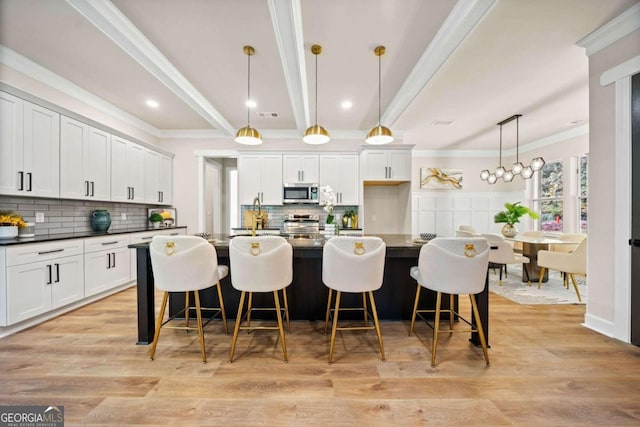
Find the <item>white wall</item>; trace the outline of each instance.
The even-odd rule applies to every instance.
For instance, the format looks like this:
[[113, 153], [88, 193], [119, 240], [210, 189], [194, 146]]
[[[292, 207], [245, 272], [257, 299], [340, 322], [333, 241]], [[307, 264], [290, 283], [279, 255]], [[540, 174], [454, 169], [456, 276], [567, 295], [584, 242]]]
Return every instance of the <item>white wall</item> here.
[[[640, 30], [636, 30], [623, 38], [589, 57], [590, 122], [589, 213], [588, 274], [589, 291], [585, 324], [592, 328], [625, 340], [618, 333], [625, 330], [626, 325], [617, 323], [629, 321], [616, 316], [616, 297], [628, 291], [630, 287], [628, 272], [616, 272], [616, 254], [619, 249], [620, 242], [616, 241], [617, 228], [628, 224], [614, 220], [619, 213], [624, 222], [630, 222], [630, 212], [617, 212], [616, 198], [619, 194], [614, 180], [616, 145], [615, 83], [602, 87], [599, 80], [604, 72], [640, 54]], [[616, 280], [622, 273], [626, 273], [625, 284]], [[629, 256], [623, 252], [619, 256]]]

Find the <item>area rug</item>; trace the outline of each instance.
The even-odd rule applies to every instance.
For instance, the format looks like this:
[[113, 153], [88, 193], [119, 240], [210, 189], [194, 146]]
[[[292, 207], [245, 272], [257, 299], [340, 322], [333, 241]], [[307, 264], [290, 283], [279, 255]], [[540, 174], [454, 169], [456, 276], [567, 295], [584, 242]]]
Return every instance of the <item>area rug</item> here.
[[569, 290], [564, 287], [560, 273], [552, 271], [548, 282], [543, 282], [541, 289], [538, 289], [538, 282], [532, 282], [530, 288], [521, 278], [521, 269], [514, 266], [508, 266], [508, 278], [503, 277], [502, 286], [499, 287], [497, 269], [495, 274], [490, 269], [489, 278], [489, 290], [494, 293], [517, 303], [530, 305], [541, 304], [586, 304], [587, 296], [587, 287], [584, 278], [580, 278], [576, 277], [582, 301], [579, 302], [573, 285], [570, 283]]

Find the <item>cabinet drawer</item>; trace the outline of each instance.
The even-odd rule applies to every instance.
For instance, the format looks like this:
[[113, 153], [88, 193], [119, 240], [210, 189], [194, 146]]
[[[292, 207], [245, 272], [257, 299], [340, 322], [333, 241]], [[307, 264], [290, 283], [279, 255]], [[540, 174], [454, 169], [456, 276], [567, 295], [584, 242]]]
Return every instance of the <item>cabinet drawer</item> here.
[[173, 229], [166, 229], [150, 231], [146, 232], [134, 233], [130, 235], [130, 244], [136, 244], [141, 243], [150, 242], [153, 236], [158, 235], [185, 235], [187, 230], [183, 228], [179, 229], [171, 228]]
[[108, 249], [112, 249], [116, 248], [125, 247], [129, 244], [129, 236], [125, 234], [121, 235], [115, 236], [105, 236], [85, 239], [84, 244], [84, 252], [89, 253]]
[[83, 239], [74, 239], [72, 240], [66, 240], [47, 243], [29, 244], [25, 244], [7, 248], [6, 253], [7, 266], [12, 266], [41, 261], [47, 261], [56, 258], [83, 254], [84, 250]]

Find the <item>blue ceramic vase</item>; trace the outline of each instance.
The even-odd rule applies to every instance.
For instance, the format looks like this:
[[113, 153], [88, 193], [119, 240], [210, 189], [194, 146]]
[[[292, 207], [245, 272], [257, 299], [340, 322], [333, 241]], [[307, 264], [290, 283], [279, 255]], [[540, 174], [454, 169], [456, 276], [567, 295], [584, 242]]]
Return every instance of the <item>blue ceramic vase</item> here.
[[97, 210], [93, 212], [90, 221], [92, 229], [95, 231], [107, 231], [111, 224], [111, 220], [110, 213], [106, 210]]

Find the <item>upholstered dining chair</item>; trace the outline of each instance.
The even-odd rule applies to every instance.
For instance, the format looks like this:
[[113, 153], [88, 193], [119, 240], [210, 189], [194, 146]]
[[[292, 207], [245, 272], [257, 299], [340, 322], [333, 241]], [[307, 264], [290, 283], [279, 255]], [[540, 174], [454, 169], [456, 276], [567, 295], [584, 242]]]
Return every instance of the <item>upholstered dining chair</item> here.
[[[226, 333], [228, 331], [220, 282], [228, 273], [228, 267], [218, 265], [215, 247], [200, 237], [194, 236], [154, 236], [150, 244], [150, 255], [153, 272], [155, 287], [164, 292], [149, 358], [153, 360], [162, 328], [198, 330], [202, 359], [206, 363], [206, 357], [201, 310], [215, 310], [214, 317], [220, 313]], [[185, 308], [164, 321], [169, 292], [185, 292]], [[216, 285], [220, 307], [207, 308], [201, 307], [199, 291]], [[170, 322], [184, 313], [185, 318], [185, 326], [168, 326]], [[190, 309], [195, 309], [197, 321], [196, 327], [189, 327]], [[195, 307], [189, 307], [189, 292], [194, 293]]]
[[[237, 236], [230, 241], [229, 250], [232, 286], [241, 293], [230, 351], [229, 362], [233, 361], [239, 330], [271, 329], [278, 330], [285, 363], [288, 359], [282, 316], [283, 311], [288, 325], [289, 323], [289, 315], [286, 288], [293, 280], [293, 253], [292, 246], [283, 238], [279, 236]], [[251, 326], [250, 321], [251, 310], [264, 310], [275, 311], [278, 326]], [[246, 312], [243, 316], [245, 298], [248, 293], [251, 302], [253, 293], [273, 293], [275, 307], [253, 307], [249, 304]], [[284, 309], [281, 308], [279, 293], [282, 289]], [[247, 322], [246, 326], [242, 326], [243, 318]]]
[[[417, 267], [412, 267], [409, 274], [418, 282], [409, 334], [413, 333], [416, 316], [420, 318], [433, 328], [431, 367], [435, 367], [439, 333], [466, 332], [477, 332], [480, 340], [487, 366], [490, 364], [485, 336], [474, 295], [483, 291], [488, 267], [490, 247], [488, 241], [482, 237], [477, 238], [435, 238], [421, 248]], [[473, 316], [476, 323], [475, 328], [471, 321], [467, 320], [454, 310], [454, 295], [468, 294], [471, 302]], [[437, 292], [435, 310], [428, 310], [418, 309], [421, 287]], [[449, 313], [449, 328], [441, 330], [440, 316], [442, 311]], [[469, 325], [470, 329], [453, 329], [453, 320], [454, 316]], [[449, 309], [441, 309], [442, 294], [450, 294], [450, 300]], [[421, 314], [426, 312], [435, 313], [434, 326], [430, 325]]]
[[469, 225], [460, 225], [458, 229], [459, 230], [468, 232], [474, 235], [478, 234], [477, 233], [476, 230], [473, 226]]
[[[586, 234], [578, 233], [563, 233], [558, 236], [558, 240], [565, 242], [572, 242], [573, 244], [568, 243], [556, 244], [551, 244], [548, 249], [555, 252], [569, 253], [574, 252], [582, 241], [587, 237]], [[564, 285], [567, 288], [569, 288], [569, 279], [568, 275], [561, 271]]]
[[569, 253], [563, 253], [554, 251], [544, 250], [538, 251], [538, 256], [537, 263], [541, 267], [540, 276], [538, 287], [540, 290], [541, 287], [545, 269], [554, 269], [565, 273], [571, 280], [577, 295], [579, 301], [581, 301], [580, 293], [574, 275], [586, 276], [587, 254], [587, 238], [584, 238], [573, 252]]
[[479, 237], [476, 234], [466, 230], [464, 230], [458, 229], [460, 230], [456, 230], [455, 233], [456, 237]]
[[[384, 346], [373, 292], [381, 287], [383, 281], [386, 247], [385, 243], [378, 237], [359, 237], [339, 236], [332, 238], [325, 243], [323, 251], [323, 282], [329, 289], [325, 322], [325, 334], [327, 330], [331, 312], [333, 312], [333, 319], [329, 352], [329, 363], [332, 364], [337, 330], [368, 330], [375, 329], [380, 350], [381, 360], [385, 360]], [[338, 326], [339, 314], [341, 310], [363, 310], [364, 326]], [[340, 308], [342, 293], [362, 293], [362, 309], [356, 308]], [[368, 323], [367, 295], [368, 295], [373, 319], [373, 326]], [[333, 291], [336, 291], [335, 306], [331, 309]]]
[[504, 239], [502, 236], [495, 234], [483, 234], [482, 236], [486, 238], [492, 248], [490, 252], [489, 259], [490, 264], [499, 266], [499, 286], [502, 286], [502, 282], [503, 270], [506, 275], [507, 273], [507, 265], [512, 264], [520, 264], [522, 267], [522, 271], [527, 280], [529, 286], [531, 286], [528, 270], [525, 264], [529, 264], [530, 260], [528, 257], [515, 253], [512, 244]]

